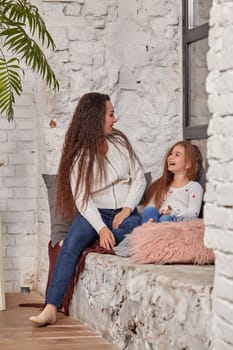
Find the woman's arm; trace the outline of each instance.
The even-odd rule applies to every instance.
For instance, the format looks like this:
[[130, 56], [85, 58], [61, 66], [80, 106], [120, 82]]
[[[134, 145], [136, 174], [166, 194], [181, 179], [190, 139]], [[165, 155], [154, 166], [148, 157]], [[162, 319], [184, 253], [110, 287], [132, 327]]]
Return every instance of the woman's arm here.
[[130, 161], [130, 170], [131, 184], [129, 192], [127, 197], [125, 200], [123, 207], [130, 208], [132, 212], [139, 203], [144, 193], [146, 186], [146, 181], [143, 169], [141, 165], [137, 159], [135, 158], [135, 159]]
[[130, 190], [124, 204], [122, 210], [115, 217], [113, 221], [113, 229], [117, 229], [120, 225], [131, 213], [139, 203], [144, 193], [146, 185], [146, 181], [142, 167], [136, 158], [135, 157], [134, 162], [131, 159], [130, 166], [130, 171], [131, 183]]

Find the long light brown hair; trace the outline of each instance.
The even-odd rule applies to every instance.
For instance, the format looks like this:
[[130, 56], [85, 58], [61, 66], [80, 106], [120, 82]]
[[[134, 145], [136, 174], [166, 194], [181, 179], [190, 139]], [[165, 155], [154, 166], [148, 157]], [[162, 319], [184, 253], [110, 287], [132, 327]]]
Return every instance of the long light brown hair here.
[[[104, 164], [106, 149], [106, 137], [104, 134], [104, 128], [106, 108], [106, 102], [111, 100], [108, 95], [95, 92], [91, 92], [82, 96], [78, 103], [69, 127], [66, 133], [57, 178], [57, 209], [64, 217], [73, 218], [77, 211], [71, 189], [71, 174], [74, 166], [78, 159], [78, 168], [75, 195], [81, 186], [85, 187], [84, 196], [84, 202], [87, 202], [90, 195], [93, 180], [93, 172], [94, 162], [97, 166], [97, 173], [101, 181], [105, 176], [105, 169]], [[107, 136], [107, 139], [117, 145], [117, 143], [123, 145], [128, 149], [131, 160], [135, 155], [127, 138], [122, 132], [114, 128], [111, 135]]]
[[186, 175], [189, 181], [195, 181], [198, 177], [200, 171], [202, 167], [202, 156], [200, 151], [197, 146], [192, 144], [188, 141], [184, 140], [185, 141], [180, 141], [173, 145], [168, 151], [165, 157], [163, 173], [161, 177], [154, 181], [149, 187], [144, 200], [143, 205], [147, 205], [153, 197], [155, 207], [159, 209], [161, 206], [163, 200], [166, 195], [175, 175], [168, 170], [168, 165], [167, 161], [168, 157], [174, 148], [178, 145], [184, 146], [185, 152], [185, 163], [190, 162], [190, 167], [186, 171]]

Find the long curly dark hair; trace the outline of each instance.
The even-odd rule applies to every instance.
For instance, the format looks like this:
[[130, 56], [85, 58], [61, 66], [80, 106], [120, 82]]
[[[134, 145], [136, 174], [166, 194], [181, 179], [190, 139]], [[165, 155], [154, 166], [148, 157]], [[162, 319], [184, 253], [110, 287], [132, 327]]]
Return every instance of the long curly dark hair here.
[[[78, 103], [69, 127], [66, 133], [57, 178], [57, 209], [65, 218], [72, 218], [77, 214], [77, 210], [71, 189], [71, 174], [74, 166], [78, 158], [78, 169], [75, 193], [76, 195], [81, 185], [85, 187], [84, 196], [84, 203], [89, 199], [93, 179], [93, 172], [94, 162], [97, 166], [97, 171], [100, 181], [105, 177], [105, 171], [104, 162], [106, 153], [106, 137], [104, 134], [104, 128], [106, 108], [106, 102], [111, 100], [108, 95], [95, 92], [91, 92], [82, 96]], [[126, 136], [120, 131], [114, 128], [111, 135], [107, 136], [107, 139], [115, 144], [122, 144], [128, 149], [131, 159], [134, 159], [135, 154]]]
[[200, 151], [197, 146], [192, 144], [189, 141], [185, 140], [184, 141], [180, 141], [173, 145], [168, 151], [165, 157], [163, 173], [161, 177], [153, 182], [148, 189], [144, 200], [143, 205], [147, 205], [154, 197], [154, 204], [156, 208], [160, 208], [163, 200], [166, 195], [173, 180], [174, 174], [168, 170], [168, 166], [167, 159], [169, 155], [176, 146], [179, 145], [183, 146], [185, 150], [185, 159], [186, 163], [190, 161], [190, 167], [186, 170], [186, 175], [189, 181], [196, 181], [198, 177], [202, 167], [202, 156]]

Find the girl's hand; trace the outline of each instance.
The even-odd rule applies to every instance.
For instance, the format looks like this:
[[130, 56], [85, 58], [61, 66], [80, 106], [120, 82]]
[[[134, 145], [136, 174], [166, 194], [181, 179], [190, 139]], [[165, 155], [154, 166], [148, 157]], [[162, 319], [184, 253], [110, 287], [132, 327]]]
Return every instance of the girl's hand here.
[[125, 207], [117, 214], [116, 215], [113, 220], [112, 227], [113, 229], [117, 229], [124, 220], [130, 215], [132, 210], [130, 208], [126, 207]]
[[169, 204], [168, 207], [166, 210], [164, 208], [161, 212], [161, 215], [171, 215], [172, 214], [172, 210], [173, 210], [171, 206]]
[[115, 245], [115, 238], [112, 232], [105, 226], [99, 232], [100, 242], [100, 246], [106, 249], [112, 250]]

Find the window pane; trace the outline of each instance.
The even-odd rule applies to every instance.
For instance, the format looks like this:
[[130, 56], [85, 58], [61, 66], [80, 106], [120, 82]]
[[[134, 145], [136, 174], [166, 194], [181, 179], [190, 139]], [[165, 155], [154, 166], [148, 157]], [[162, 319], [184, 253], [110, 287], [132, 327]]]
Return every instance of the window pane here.
[[207, 65], [206, 56], [208, 49], [208, 38], [202, 40], [194, 42], [189, 45], [189, 102], [189, 126], [205, 125], [209, 123], [210, 115], [207, 104], [206, 81], [207, 76], [208, 72]]
[[204, 24], [209, 22], [209, 14], [212, 2], [212, 0], [188, 0], [188, 12], [189, 16], [188, 21], [188, 27], [191, 28]]

